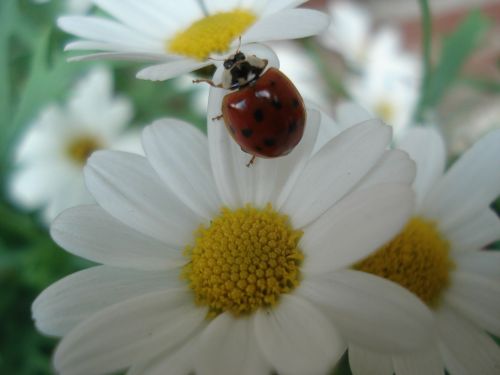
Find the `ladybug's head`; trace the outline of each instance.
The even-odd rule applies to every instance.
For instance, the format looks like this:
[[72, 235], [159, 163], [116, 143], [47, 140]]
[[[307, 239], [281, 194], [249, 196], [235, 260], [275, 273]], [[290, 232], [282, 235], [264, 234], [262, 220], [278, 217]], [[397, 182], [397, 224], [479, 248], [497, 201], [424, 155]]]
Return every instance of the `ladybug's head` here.
[[222, 87], [229, 90], [237, 90], [255, 82], [261, 75], [268, 63], [266, 59], [261, 59], [253, 55], [247, 56], [239, 51], [230, 56], [224, 61], [223, 65], [225, 69], [222, 78]]

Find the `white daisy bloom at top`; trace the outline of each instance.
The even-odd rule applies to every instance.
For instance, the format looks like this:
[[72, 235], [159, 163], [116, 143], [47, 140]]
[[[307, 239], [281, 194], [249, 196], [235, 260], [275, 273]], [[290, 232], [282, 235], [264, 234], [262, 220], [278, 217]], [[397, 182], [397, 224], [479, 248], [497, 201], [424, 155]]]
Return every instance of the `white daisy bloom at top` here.
[[[62, 0], [62, 3], [64, 3], [64, 11], [70, 14], [82, 14], [86, 13], [91, 9], [92, 5], [92, 0]], [[51, 0], [33, 0], [34, 2], [39, 3], [46, 3], [50, 1]]]
[[128, 59], [160, 63], [140, 71], [137, 76], [142, 79], [165, 80], [213, 64], [215, 60], [209, 60], [235, 51], [239, 44], [239, 36], [243, 44], [305, 37], [316, 34], [327, 26], [328, 18], [325, 14], [311, 9], [294, 9], [306, 0], [282, 0], [278, 1], [262, 0], [192, 0], [174, 1], [152, 0], [129, 0], [125, 1], [105, 0], [94, 0], [95, 4], [114, 18], [114, 20], [101, 17], [63, 17], [58, 20], [59, 27], [83, 39], [66, 45], [68, 50], [90, 50], [103, 52], [92, 55], [79, 57], [83, 59], [105, 57], [109, 58]]
[[381, 276], [405, 287], [419, 297], [421, 301], [432, 309], [437, 324], [434, 341], [426, 350], [403, 356], [397, 354], [387, 355], [356, 344], [349, 345], [349, 360], [354, 375], [370, 374], [444, 374], [444, 368], [450, 375], [467, 374], [495, 375], [500, 373], [500, 349], [495, 342], [486, 332], [500, 336], [500, 252], [483, 249], [493, 242], [500, 239], [500, 219], [489, 206], [500, 194], [500, 131], [491, 132], [479, 141], [445, 172], [445, 148], [442, 138], [435, 130], [428, 128], [413, 128], [400, 143], [401, 149], [406, 150], [417, 163], [417, 176], [413, 186], [417, 195], [417, 204], [412, 218], [398, 236], [375, 253], [356, 265], [355, 269]]
[[[86, 183], [98, 204], [73, 208], [58, 216], [50, 230], [54, 240], [68, 251], [104, 265], [76, 273], [50, 286], [34, 301], [33, 312], [37, 327], [46, 334], [64, 336], [54, 356], [55, 367], [60, 374], [97, 375], [128, 369], [128, 375], [147, 374], [271, 374], [326, 374], [344, 352], [346, 340], [387, 352], [417, 350], [427, 343], [431, 329], [431, 313], [410, 292], [386, 280], [347, 268], [396, 235], [414, 207], [410, 185], [414, 177], [414, 164], [403, 151], [388, 151], [392, 130], [375, 119], [352, 127], [322, 145], [316, 153], [318, 131], [332, 123], [318, 112], [309, 109], [304, 138], [286, 158], [259, 159], [250, 167], [245, 166], [251, 156], [243, 153], [220, 122], [209, 120], [208, 138], [191, 125], [175, 120], [161, 120], [144, 130], [143, 141], [146, 157], [121, 152], [101, 151], [92, 155], [85, 169]], [[208, 119], [219, 114], [222, 89], [211, 89]]]
[[9, 181], [9, 194], [13, 201], [26, 209], [44, 208], [43, 218], [48, 224], [59, 213], [68, 207], [93, 202], [84, 185], [82, 171], [87, 158], [96, 149], [109, 148], [140, 152], [140, 137], [137, 131], [125, 131], [133, 115], [132, 105], [127, 98], [114, 96], [111, 71], [103, 67], [92, 69], [74, 88], [65, 106], [53, 104], [45, 108], [21, 137], [15, 156], [15, 170]]

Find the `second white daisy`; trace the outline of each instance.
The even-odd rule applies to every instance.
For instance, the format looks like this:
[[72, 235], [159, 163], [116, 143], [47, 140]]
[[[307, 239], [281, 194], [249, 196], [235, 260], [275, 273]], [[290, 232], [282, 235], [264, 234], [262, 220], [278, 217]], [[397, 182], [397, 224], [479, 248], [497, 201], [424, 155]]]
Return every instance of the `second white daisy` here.
[[[98, 204], [69, 209], [56, 220], [51, 231], [56, 241], [71, 252], [104, 265], [65, 278], [44, 291], [32, 306], [37, 327], [45, 333], [64, 337], [55, 354], [55, 367], [61, 374], [103, 374], [129, 368], [128, 374], [198, 373], [203, 374], [318, 374], [325, 374], [345, 352], [345, 340], [388, 351], [408, 352], [425, 345], [430, 333], [430, 314], [411, 293], [385, 280], [364, 273], [345, 269], [392, 237], [400, 229], [412, 208], [412, 194], [409, 187], [414, 175], [414, 165], [403, 152], [386, 150], [391, 138], [391, 129], [375, 120], [351, 128], [328, 142], [314, 154], [321, 119], [319, 113], [310, 110], [305, 134], [300, 144], [286, 157], [268, 160], [260, 159], [247, 169], [248, 155], [242, 153], [221, 124], [210, 124], [208, 138], [192, 126], [175, 120], [160, 121], [145, 130], [143, 140], [147, 158], [118, 152], [100, 152], [92, 156], [86, 169], [86, 181]], [[212, 104], [209, 117], [221, 108]], [[333, 291], [336, 298], [327, 302]]]

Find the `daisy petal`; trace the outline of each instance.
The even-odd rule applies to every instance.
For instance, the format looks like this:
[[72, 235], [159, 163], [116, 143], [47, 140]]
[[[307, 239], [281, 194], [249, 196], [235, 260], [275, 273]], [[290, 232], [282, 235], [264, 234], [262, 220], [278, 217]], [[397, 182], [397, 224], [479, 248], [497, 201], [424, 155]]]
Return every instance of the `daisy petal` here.
[[150, 52], [154, 53], [162, 49], [161, 39], [156, 40], [148, 38], [141, 34], [128, 28], [120, 23], [103, 18], [86, 16], [65, 16], [58, 19], [57, 23], [60, 28], [67, 32], [88, 40], [108, 43], [119, 46], [127, 46], [128, 49], [137, 52]]
[[173, 25], [168, 23], [163, 15], [147, 3], [134, 1], [135, 0], [121, 0], [119, 3], [114, 0], [93, 0], [97, 5], [122, 23], [134, 29], [142, 34], [158, 39], [165, 38], [174, 31]]
[[486, 278], [480, 274], [468, 274], [457, 271], [453, 273], [449, 290], [445, 297], [447, 302], [482, 328], [496, 335], [500, 336], [500, 282]]
[[441, 341], [440, 347], [446, 367], [451, 374], [467, 374], [498, 375], [500, 368], [500, 349], [493, 339], [475, 327], [469, 322], [452, 311], [448, 308], [441, 308], [438, 314], [438, 327]]
[[146, 294], [109, 307], [93, 315], [78, 326], [64, 337], [56, 351], [54, 359], [55, 367], [58, 372], [76, 375], [101, 374], [111, 373], [125, 368], [139, 361], [143, 361], [153, 357], [163, 351], [174, 349], [199, 328], [204, 321], [206, 310], [194, 307], [191, 293], [180, 290], [172, 290], [164, 292], [155, 292]]
[[66, 277], [55, 283], [41, 293], [34, 302], [32, 308], [35, 324], [39, 330], [48, 335], [63, 336], [80, 323], [104, 308], [141, 295], [146, 293], [164, 290], [178, 287], [179, 283], [177, 273], [157, 272], [147, 272], [122, 269], [104, 266], [100, 266], [84, 270]]
[[263, 42], [277, 40], [293, 39], [311, 36], [317, 34], [328, 26], [329, 20], [326, 14], [314, 10], [306, 9], [287, 9], [260, 19], [254, 24], [243, 34], [242, 39], [243, 43]]
[[327, 211], [317, 220], [307, 227], [301, 240], [301, 247], [306, 250], [306, 259], [302, 268], [303, 272], [315, 274], [334, 270], [349, 266], [365, 257], [393, 238], [402, 228], [413, 211], [413, 193], [408, 186], [396, 184], [388, 184], [386, 185], [379, 185], [366, 189], [355, 191]]
[[51, 227], [51, 235], [58, 244], [69, 252], [95, 262], [112, 266], [119, 267], [149, 270], [162, 270], [183, 265], [185, 261], [180, 252], [169, 248], [163, 243], [153, 238], [136, 231], [126, 226], [111, 216], [96, 204], [88, 206], [78, 206], [65, 211], [55, 219]]
[[349, 344], [348, 355], [350, 367], [353, 375], [364, 375], [368, 374], [385, 375], [393, 375], [393, 370], [392, 361], [390, 357], [369, 351], [363, 348], [353, 344]]
[[136, 364], [130, 368], [126, 375], [182, 375], [191, 374], [194, 368], [193, 359], [197, 356], [196, 345], [192, 343], [199, 341], [199, 333], [191, 336], [189, 340], [177, 350], [171, 351], [167, 353], [161, 353], [155, 357], [155, 358], [140, 364]]
[[354, 187], [370, 170], [379, 160], [391, 138], [391, 131], [389, 127], [383, 125], [376, 120], [350, 128], [331, 140], [316, 153], [310, 161], [299, 178], [287, 200], [283, 206], [283, 210], [289, 213], [296, 227], [303, 227], [320, 216]]
[[97, 151], [90, 157], [84, 171], [88, 189], [102, 208], [128, 226], [177, 248], [181, 248], [191, 240], [192, 232], [199, 224], [199, 220], [162, 182], [144, 157], [136, 155], [113, 151]]
[[276, 13], [285, 9], [294, 8], [299, 6], [304, 3], [308, 1], [309, 0], [283, 0], [279, 1], [272, 1], [267, 3], [263, 13], [262, 16], [266, 16], [271, 14]]
[[[34, 162], [14, 172], [9, 181], [9, 194], [11, 199], [26, 209], [34, 209], [45, 203], [49, 199], [54, 196], [54, 191], [59, 191], [67, 186], [76, 176], [77, 172], [65, 163], [49, 160]], [[36, 185], [36, 189], [32, 188]]]
[[419, 375], [423, 374], [428, 375], [444, 375], [445, 373], [443, 360], [438, 348], [432, 345], [423, 352], [418, 352], [402, 357], [397, 357], [393, 358], [394, 368], [394, 372], [398, 375]]
[[345, 343], [325, 316], [308, 302], [298, 297], [286, 294], [281, 297], [279, 308], [268, 311], [259, 310], [255, 315], [254, 321], [257, 340], [263, 353], [276, 371], [280, 373], [292, 375], [314, 374], [325, 374], [341, 356], [345, 350]]
[[360, 182], [358, 188], [362, 189], [383, 183], [387, 184], [391, 183], [398, 184], [405, 184], [410, 185], [415, 178], [416, 168], [415, 162], [409, 158], [408, 154], [399, 150], [391, 150], [384, 153], [378, 163], [374, 167]]
[[200, 131], [190, 124], [173, 119], [156, 121], [152, 126], [147, 127], [143, 133], [143, 145], [149, 161], [162, 180], [179, 198], [185, 204], [202, 217], [209, 219], [217, 214], [221, 205], [213, 177], [210, 170], [210, 162], [208, 158], [208, 148], [207, 137]]
[[446, 150], [442, 136], [433, 128], [411, 128], [406, 131], [405, 136], [398, 144], [399, 148], [407, 152], [416, 163], [417, 167], [417, 175], [413, 185], [417, 196], [417, 206], [420, 206], [425, 196], [443, 174], [444, 173], [446, 158]]
[[406, 353], [420, 348], [430, 340], [432, 332], [432, 314], [420, 300], [410, 292], [396, 284], [379, 277], [358, 271], [344, 270], [310, 277], [302, 282], [303, 287], [298, 291], [302, 296], [312, 300], [325, 308], [332, 316], [336, 325], [349, 342], [380, 353]]
[[376, 119], [376, 117], [371, 114], [367, 110], [356, 103], [348, 101], [344, 101], [339, 103], [336, 108], [336, 118], [338, 123], [340, 127], [344, 130], [348, 128], [367, 121]]
[[221, 314], [214, 320], [209, 325], [202, 334], [198, 343], [199, 351], [195, 369], [197, 374], [208, 374], [212, 375], [225, 374], [267, 374], [271, 372], [271, 368], [267, 363], [260, 352], [256, 340], [251, 320], [247, 318], [234, 319], [230, 314]]
[[472, 217], [489, 206], [500, 194], [500, 175], [498, 165], [500, 158], [500, 129], [490, 133], [479, 141], [457, 161], [429, 193], [422, 206], [422, 211], [425, 215], [438, 221], [441, 229], [445, 231], [452, 228], [454, 224]]
[[477, 251], [464, 253], [454, 257], [454, 261], [458, 272], [464, 273], [475, 274], [484, 276], [486, 278], [494, 280], [500, 283], [500, 251], [495, 251], [486, 250], [482, 251]]
[[451, 230], [447, 231], [446, 235], [450, 242], [451, 242], [453, 251], [464, 252], [474, 251], [483, 248], [500, 239], [500, 220], [496, 213], [489, 208], [483, 210], [475, 216], [464, 221], [459, 224], [453, 226]]
[[303, 137], [300, 143], [285, 157], [270, 159], [259, 159], [252, 171], [256, 176], [254, 189], [255, 193], [254, 202], [259, 205], [264, 205], [269, 202], [275, 202], [275, 208], [279, 209], [281, 204], [285, 201], [299, 175], [305, 166], [313, 151], [318, 136], [320, 117], [320, 112], [313, 110], [307, 110], [307, 122]]
[[183, 74], [188, 73], [213, 64], [214, 63], [210, 61], [202, 62], [188, 59], [180, 59], [157, 65], [150, 66], [143, 69], [138, 72], [136, 78], [154, 81], [162, 81], [170, 79]]

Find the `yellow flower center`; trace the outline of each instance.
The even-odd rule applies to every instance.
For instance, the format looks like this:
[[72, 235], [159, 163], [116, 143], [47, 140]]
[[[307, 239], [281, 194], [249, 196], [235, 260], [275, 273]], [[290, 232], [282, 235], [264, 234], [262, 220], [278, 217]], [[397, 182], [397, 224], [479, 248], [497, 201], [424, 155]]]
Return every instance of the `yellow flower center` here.
[[380, 118], [387, 122], [391, 122], [394, 118], [395, 114], [395, 110], [393, 104], [387, 100], [380, 100], [376, 105], [374, 109], [375, 109], [375, 113], [380, 116]]
[[95, 137], [91, 136], [81, 136], [71, 141], [68, 145], [66, 151], [71, 160], [79, 165], [84, 165], [91, 154], [102, 147], [101, 143]]
[[253, 12], [241, 9], [237, 9], [232, 11], [216, 13], [205, 17], [195, 22], [185, 30], [178, 33], [167, 44], [167, 51], [173, 53], [193, 58], [199, 60], [204, 60], [214, 53], [224, 53], [228, 50], [232, 41], [236, 38], [242, 35], [245, 30], [254, 23], [257, 18]]
[[260, 308], [272, 307], [278, 303], [281, 294], [288, 293], [300, 284], [300, 265], [304, 257], [298, 246], [302, 232], [291, 227], [288, 216], [278, 213], [269, 204], [264, 210], [248, 205], [243, 208], [234, 210], [222, 208], [220, 215], [213, 219], [208, 227], [202, 226], [196, 231], [194, 245], [186, 246], [185, 255], [191, 260], [183, 269], [182, 278], [186, 280], [194, 293], [197, 304], [209, 307], [209, 319], [223, 312], [229, 312], [235, 316], [249, 314]]
[[372, 255], [366, 258], [355, 265], [355, 269], [386, 278], [406, 288], [415, 294], [430, 307], [436, 307], [439, 303], [442, 292], [448, 287], [450, 270], [455, 266], [449, 256], [449, 244], [441, 235], [433, 222], [419, 217], [413, 217], [402, 231], [395, 238]]

